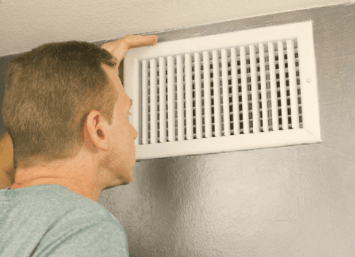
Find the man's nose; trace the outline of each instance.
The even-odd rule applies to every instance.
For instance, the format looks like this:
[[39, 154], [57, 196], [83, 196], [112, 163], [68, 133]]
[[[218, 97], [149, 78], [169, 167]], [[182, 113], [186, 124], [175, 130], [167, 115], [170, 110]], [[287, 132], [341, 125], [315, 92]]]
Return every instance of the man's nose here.
[[138, 134], [137, 130], [133, 127], [135, 135], [134, 138], [135, 140], [137, 138]]

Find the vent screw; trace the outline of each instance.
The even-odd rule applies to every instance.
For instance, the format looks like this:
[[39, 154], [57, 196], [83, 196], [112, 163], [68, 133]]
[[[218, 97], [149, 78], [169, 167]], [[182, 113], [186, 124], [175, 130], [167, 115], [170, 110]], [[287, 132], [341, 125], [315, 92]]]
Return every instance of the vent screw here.
[[312, 80], [311, 78], [307, 78], [306, 80], [309, 84]]

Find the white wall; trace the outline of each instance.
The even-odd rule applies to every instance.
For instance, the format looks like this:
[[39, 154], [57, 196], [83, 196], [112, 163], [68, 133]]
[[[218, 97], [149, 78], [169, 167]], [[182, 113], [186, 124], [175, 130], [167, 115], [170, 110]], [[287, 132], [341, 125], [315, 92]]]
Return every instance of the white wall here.
[[213, 23], [281, 12], [349, 2], [345, 0], [272, 0], [268, 1], [262, 0], [183, 0], [176, 1], [168, 0], [102, 0], [98, 1], [88, 0], [63, 0], [59, 1], [39, 0], [1, 0], [0, 5], [0, 56], [15, 54], [28, 51], [44, 43], [74, 40], [91, 42], [119, 38], [129, 34], [146, 33], [162, 31]]

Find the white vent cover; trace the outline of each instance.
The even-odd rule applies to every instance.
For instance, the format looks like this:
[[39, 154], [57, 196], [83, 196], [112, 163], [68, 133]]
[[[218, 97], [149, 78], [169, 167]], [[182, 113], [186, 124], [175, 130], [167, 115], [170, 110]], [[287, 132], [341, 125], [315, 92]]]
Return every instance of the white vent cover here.
[[231, 151], [321, 142], [316, 73], [312, 25], [310, 21], [306, 22], [180, 40], [160, 43], [152, 46], [129, 50], [124, 63], [124, 85], [127, 95], [134, 100], [129, 119], [138, 132], [136, 143], [136, 159], [158, 158], [162, 157]]

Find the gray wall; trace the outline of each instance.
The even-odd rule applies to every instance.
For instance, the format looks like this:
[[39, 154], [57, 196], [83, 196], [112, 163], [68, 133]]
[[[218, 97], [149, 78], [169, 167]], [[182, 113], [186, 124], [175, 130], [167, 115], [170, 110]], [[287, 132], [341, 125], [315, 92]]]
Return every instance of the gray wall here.
[[160, 42], [204, 35], [310, 20], [314, 20], [314, 34], [320, 108], [322, 143], [317, 144], [234, 152], [218, 154], [148, 160], [137, 162], [134, 171], [134, 180], [130, 185], [113, 188], [102, 192], [99, 202], [118, 218], [127, 233], [130, 256], [168, 257], [213, 257], [217, 256], [230, 257], [242, 256], [249, 257], [323, 257], [332, 256], [351, 257], [355, 256], [355, 108], [355, 16], [355, 6], [340, 5], [233, 21], [160, 34]]
[[[355, 171], [355, 133], [354, 102], [355, 90], [353, 85], [355, 78], [355, 5], [341, 5], [265, 16], [161, 33], [160, 42], [192, 37], [302, 21], [313, 20], [319, 96], [322, 143], [317, 144], [203, 155], [156, 159], [137, 162], [134, 169], [134, 181], [130, 184], [103, 191], [98, 202], [115, 215], [125, 229], [129, 245], [130, 256], [160, 257], [210, 257], [214, 256], [233, 257], [237, 256], [260, 257], [340, 256], [345, 257], [355, 256]], [[3, 84], [4, 68], [11, 56], [0, 58], [0, 101], [3, 97]]]

